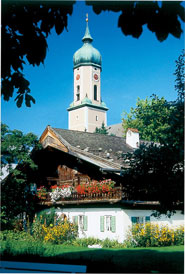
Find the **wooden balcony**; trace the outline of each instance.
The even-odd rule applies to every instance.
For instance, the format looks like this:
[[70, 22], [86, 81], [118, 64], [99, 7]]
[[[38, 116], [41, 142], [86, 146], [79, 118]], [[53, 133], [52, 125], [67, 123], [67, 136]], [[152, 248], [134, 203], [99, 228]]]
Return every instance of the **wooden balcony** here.
[[42, 205], [46, 205], [50, 206], [55, 204], [57, 205], [76, 204], [95, 203], [102, 203], [107, 202], [113, 204], [111, 203], [115, 203], [121, 200], [122, 198], [122, 191], [121, 187], [115, 187], [114, 190], [108, 193], [98, 193], [84, 194], [72, 193], [70, 197], [66, 198], [61, 198], [55, 202], [52, 202], [49, 193], [47, 194], [46, 199], [42, 200], [40, 200], [39, 204]]

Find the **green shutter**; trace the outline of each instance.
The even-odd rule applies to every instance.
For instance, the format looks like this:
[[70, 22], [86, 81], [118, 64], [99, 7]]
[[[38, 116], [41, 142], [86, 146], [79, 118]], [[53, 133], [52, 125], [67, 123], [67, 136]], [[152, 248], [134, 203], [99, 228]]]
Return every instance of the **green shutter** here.
[[145, 222], [150, 222], [150, 216], [146, 216], [145, 218]]
[[83, 227], [84, 231], [87, 231], [87, 216], [84, 216], [83, 219]]
[[133, 224], [137, 223], [137, 218], [135, 217], [131, 217], [131, 220]]
[[78, 225], [78, 216], [73, 216], [73, 223], [77, 225]]
[[104, 232], [104, 216], [100, 216], [100, 231], [103, 232]]
[[112, 232], [116, 232], [116, 217], [115, 216], [111, 216], [111, 230]]

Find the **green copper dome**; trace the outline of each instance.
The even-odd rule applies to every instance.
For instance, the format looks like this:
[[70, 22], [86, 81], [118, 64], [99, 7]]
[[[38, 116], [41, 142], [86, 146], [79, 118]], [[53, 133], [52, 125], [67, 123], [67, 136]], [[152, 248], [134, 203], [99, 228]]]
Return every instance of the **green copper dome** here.
[[100, 52], [91, 45], [93, 44], [91, 44], [93, 40], [90, 34], [88, 26], [88, 20], [87, 22], [86, 29], [84, 37], [82, 39], [83, 43], [84, 43], [82, 47], [78, 50], [75, 53], [73, 57], [74, 68], [76, 68], [82, 65], [94, 65], [100, 68], [101, 68], [101, 63], [102, 61]]

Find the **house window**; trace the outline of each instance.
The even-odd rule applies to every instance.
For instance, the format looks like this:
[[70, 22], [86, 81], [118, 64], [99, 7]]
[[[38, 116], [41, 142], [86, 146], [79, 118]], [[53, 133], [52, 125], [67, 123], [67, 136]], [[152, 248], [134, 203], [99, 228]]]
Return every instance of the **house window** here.
[[111, 231], [111, 216], [105, 216], [106, 224], [106, 231]]
[[100, 231], [103, 232], [107, 231], [116, 232], [116, 218], [115, 216], [111, 216], [107, 215], [105, 216], [100, 216]]
[[96, 116], [96, 121], [98, 121], [98, 116]]
[[77, 87], [76, 100], [79, 101], [80, 99], [80, 86], [78, 84]]
[[87, 216], [83, 215], [78, 215], [80, 216], [73, 216], [73, 223], [78, 225], [79, 229], [85, 231], [87, 231], [88, 225], [88, 220]]
[[140, 223], [144, 224], [148, 222], [150, 222], [150, 216], [144, 216], [146, 217], [141, 216], [139, 217], [131, 217], [132, 224], [137, 224], [135, 223], [140, 224], [142, 224]]
[[97, 100], [97, 85], [94, 85], [94, 100], [98, 101]]

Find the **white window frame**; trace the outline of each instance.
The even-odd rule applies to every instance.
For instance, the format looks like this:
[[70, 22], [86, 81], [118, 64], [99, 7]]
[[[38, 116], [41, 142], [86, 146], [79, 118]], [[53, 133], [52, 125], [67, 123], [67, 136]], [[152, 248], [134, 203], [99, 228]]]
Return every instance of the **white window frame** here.
[[106, 232], [111, 231], [111, 217], [113, 216], [109, 215], [105, 215], [104, 218], [104, 231], [108, 231]]
[[83, 229], [84, 225], [84, 215], [79, 215], [78, 218], [78, 224], [80, 229]]

